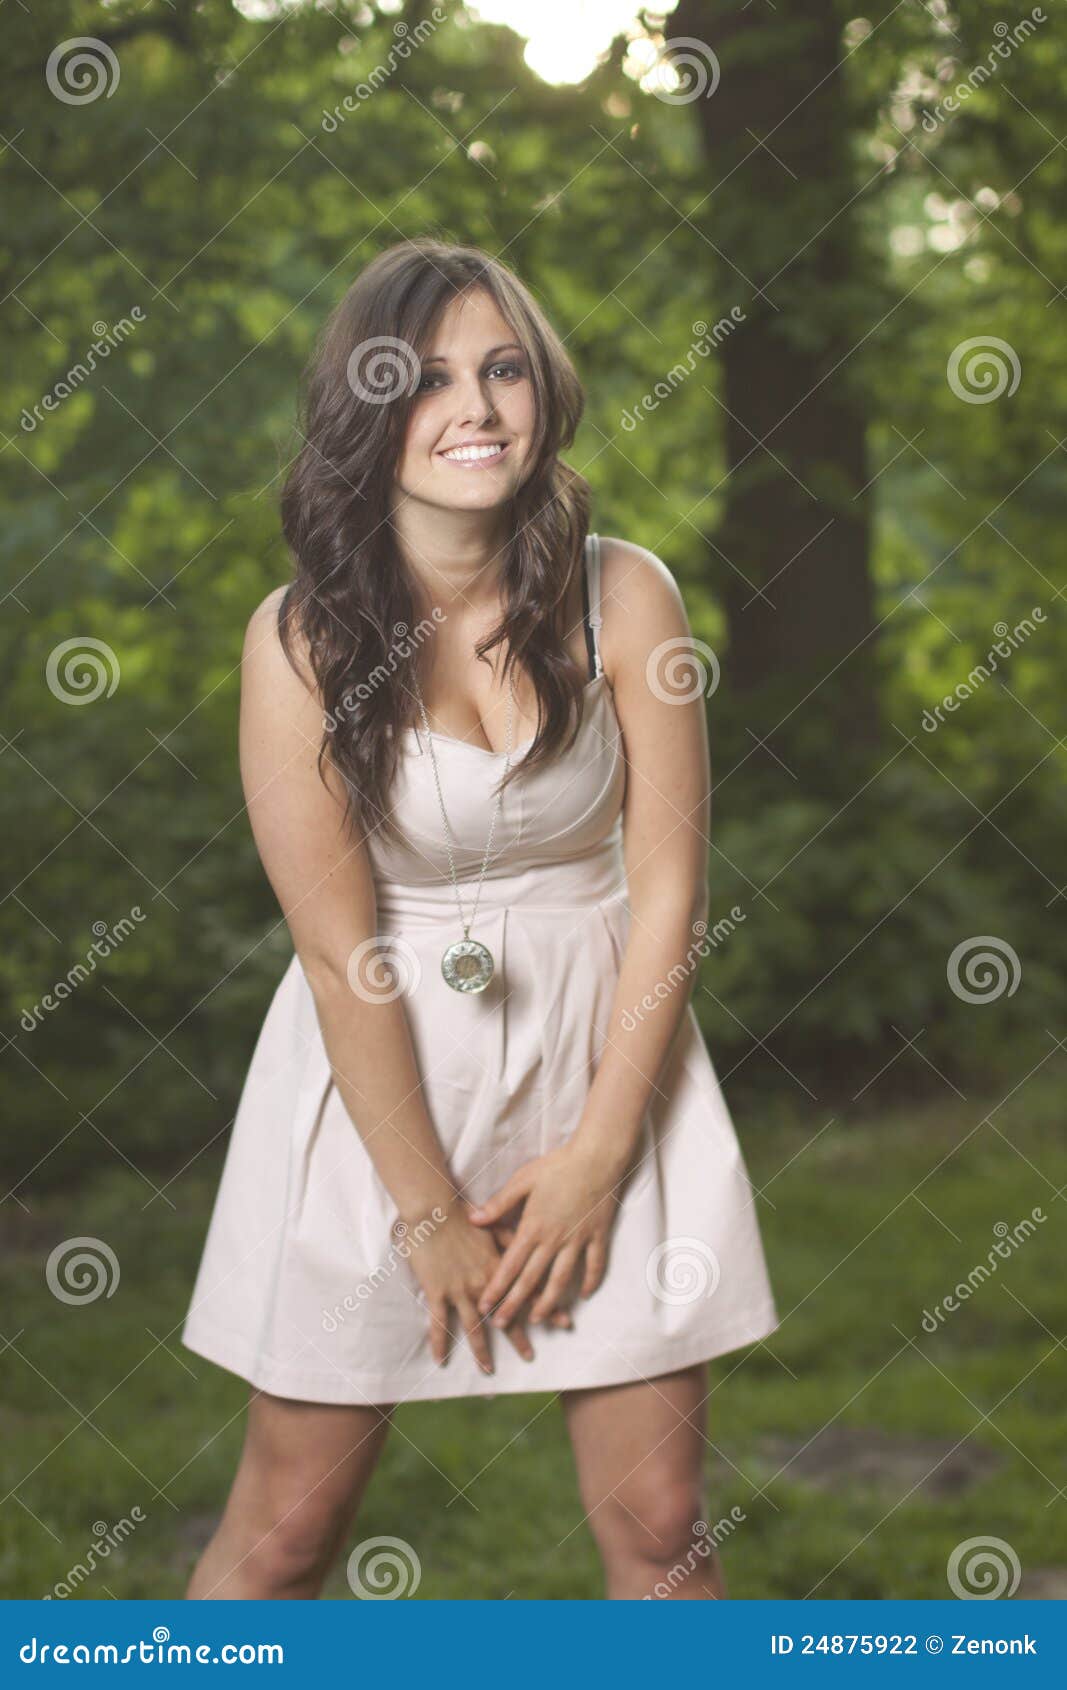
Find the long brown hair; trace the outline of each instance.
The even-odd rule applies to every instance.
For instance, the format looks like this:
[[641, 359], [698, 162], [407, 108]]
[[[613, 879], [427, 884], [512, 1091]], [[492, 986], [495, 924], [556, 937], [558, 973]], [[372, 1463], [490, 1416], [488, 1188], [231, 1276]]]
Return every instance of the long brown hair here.
[[281, 504], [283, 530], [295, 563], [295, 575], [279, 605], [280, 640], [294, 668], [294, 639], [301, 637], [325, 707], [324, 734], [317, 763], [328, 757], [342, 778], [346, 796], [345, 820], [354, 831], [399, 835], [390, 815], [389, 791], [398, 766], [400, 733], [416, 720], [412, 675], [423, 641], [412, 636], [417, 599], [391, 523], [391, 492], [417, 387], [418, 372], [442, 313], [452, 299], [477, 286], [488, 291], [526, 353], [535, 399], [535, 423], [525, 479], [509, 504], [509, 536], [500, 572], [506, 609], [500, 622], [474, 649], [478, 658], [505, 642], [504, 675], [521, 663], [531, 677], [538, 705], [538, 731], [522, 762], [527, 767], [545, 762], [560, 748], [582, 710], [583, 681], [565, 648], [567, 589], [580, 563], [588, 527], [589, 486], [558, 454], [572, 443], [584, 404], [583, 390], [563, 344], [522, 282], [499, 261], [477, 248], [423, 239], [397, 243], [364, 267], [324, 326], [305, 378], [301, 448], [286, 478]]

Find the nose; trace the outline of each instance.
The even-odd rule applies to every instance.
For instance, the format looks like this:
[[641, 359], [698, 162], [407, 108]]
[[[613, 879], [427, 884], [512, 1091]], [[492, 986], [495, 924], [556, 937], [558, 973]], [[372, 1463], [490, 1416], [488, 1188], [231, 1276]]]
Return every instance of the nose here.
[[465, 424], [470, 423], [479, 426], [489, 421], [495, 414], [495, 400], [487, 379], [473, 373], [466, 377], [456, 379], [457, 410], [456, 421]]

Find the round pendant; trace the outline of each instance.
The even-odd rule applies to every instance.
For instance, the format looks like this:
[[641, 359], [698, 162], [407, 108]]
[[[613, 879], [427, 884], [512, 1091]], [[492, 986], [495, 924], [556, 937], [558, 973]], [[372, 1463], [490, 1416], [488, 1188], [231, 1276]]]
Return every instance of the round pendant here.
[[488, 949], [478, 941], [464, 939], [451, 944], [442, 958], [442, 972], [447, 983], [454, 989], [461, 992], [478, 992], [484, 990], [491, 980], [494, 970], [493, 959]]

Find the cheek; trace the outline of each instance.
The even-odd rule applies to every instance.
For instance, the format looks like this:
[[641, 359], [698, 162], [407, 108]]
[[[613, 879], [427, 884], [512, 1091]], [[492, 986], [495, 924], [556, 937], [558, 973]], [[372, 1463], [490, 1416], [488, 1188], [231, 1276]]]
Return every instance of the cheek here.
[[433, 458], [438, 430], [423, 412], [409, 420], [402, 449], [400, 454], [398, 467], [401, 474], [421, 467], [424, 471], [427, 458]]

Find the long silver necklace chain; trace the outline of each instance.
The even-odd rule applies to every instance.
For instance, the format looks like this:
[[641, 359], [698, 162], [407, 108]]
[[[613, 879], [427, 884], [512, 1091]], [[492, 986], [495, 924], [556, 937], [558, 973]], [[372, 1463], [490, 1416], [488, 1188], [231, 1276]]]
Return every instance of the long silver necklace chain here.
[[[442, 973], [447, 983], [459, 992], [480, 992], [487, 987], [494, 973], [494, 962], [491, 952], [483, 943], [470, 939], [470, 929], [474, 922], [491, 852], [493, 837], [503, 798], [503, 787], [499, 790], [490, 823], [485, 851], [475, 891], [474, 903], [469, 921], [464, 916], [453, 849], [455, 841], [446, 811], [429, 722], [417, 676], [413, 671], [414, 687], [428, 745], [432, 771], [445, 831], [445, 842], [463, 937], [448, 946], [442, 957]], [[514, 704], [513, 680], [509, 673], [509, 696], [504, 770], [507, 775], [511, 759]]]

